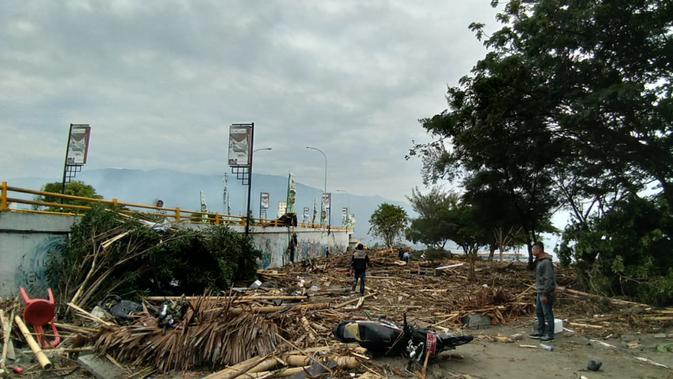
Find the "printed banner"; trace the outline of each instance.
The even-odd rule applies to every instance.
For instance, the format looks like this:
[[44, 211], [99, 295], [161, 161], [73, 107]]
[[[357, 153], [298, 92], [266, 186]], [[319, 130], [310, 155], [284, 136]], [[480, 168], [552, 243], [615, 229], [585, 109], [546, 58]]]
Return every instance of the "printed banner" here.
[[87, 124], [70, 124], [70, 131], [66, 161], [68, 165], [82, 165], [86, 163], [87, 159], [91, 127]]
[[295, 212], [296, 192], [296, 185], [294, 175], [290, 172], [288, 179], [287, 204], [287, 210], [286, 208], [287, 213], [291, 213], [293, 214], [297, 212]]
[[287, 207], [287, 203], [285, 202], [279, 202], [278, 205], [278, 218], [286, 214]]
[[250, 167], [250, 161], [252, 145], [252, 133], [253, 129], [252, 124], [235, 124], [230, 126], [228, 160], [230, 167]]
[[263, 193], [260, 193], [260, 208], [265, 210], [269, 209], [270, 203], [270, 194], [265, 192], [261, 192]]
[[321, 199], [321, 224], [323, 225], [327, 224], [327, 220], [329, 216], [329, 211], [331, 203], [331, 193], [323, 193]]

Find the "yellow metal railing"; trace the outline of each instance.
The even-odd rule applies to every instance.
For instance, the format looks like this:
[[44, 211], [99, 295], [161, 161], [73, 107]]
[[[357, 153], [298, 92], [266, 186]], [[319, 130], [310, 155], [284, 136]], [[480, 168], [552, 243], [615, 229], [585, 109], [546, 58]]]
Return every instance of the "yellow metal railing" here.
[[[77, 216], [83, 214], [97, 204], [110, 206], [116, 208], [118, 212], [129, 215], [151, 219], [170, 219], [176, 222], [192, 223], [197, 224], [207, 223], [212, 224], [245, 225], [246, 217], [226, 215], [216, 213], [185, 210], [178, 207], [174, 208], [167, 208], [144, 204], [120, 201], [116, 199], [107, 200], [54, 193], [9, 186], [6, 181], [0, 184], [0, 212], [7, 212], [41, 214]], [[285, 225], [277, 220], [271, 220], [251, 218], [251, 225], [266, 227], [279, 227]], [[74, 200], [88, 205], [79, 205], [44, 201], [39, 197], [48, 197], [61, 200]], [[327, 226], [315, 224], [300, 224], [300, 227], [326, 230]], [[31, 206], [31, 209], [14, 209], [10, 204], [22, 204]], [[25, 194], [37, 196], [31, 200], [13, 196], [15, 194]], [[349, 229], [340, 227], [330, 227], [334, 231], [349, 231]]]

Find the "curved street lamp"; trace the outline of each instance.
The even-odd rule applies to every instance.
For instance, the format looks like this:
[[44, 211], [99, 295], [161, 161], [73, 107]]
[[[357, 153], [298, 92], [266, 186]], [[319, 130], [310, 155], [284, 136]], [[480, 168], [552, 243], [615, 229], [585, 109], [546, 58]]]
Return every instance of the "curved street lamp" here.
[[[306, 146], [306, 149], [313, 150], [320, 152], [323, 156], [324, 160], [324, 192], [323, 192], [326, 196], [327, 192], [327, 155], [321, 149], [314, 147], [310, 146]], [[329, 215], [328, 218], [328, 228], [329, 230], [329, 225], [331, 225], [331, 221]], [[331, 214], [331, 210], [330, 208], [330, 212]]]

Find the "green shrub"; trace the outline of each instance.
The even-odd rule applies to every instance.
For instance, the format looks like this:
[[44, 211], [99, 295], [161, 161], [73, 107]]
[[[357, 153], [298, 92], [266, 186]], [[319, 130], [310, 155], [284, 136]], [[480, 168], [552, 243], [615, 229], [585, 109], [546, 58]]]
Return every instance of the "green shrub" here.
[[[50, 286], [57, 289], [60, 304], [65, 304], [77, 294], [77, 303], [87, 309], [112, 292], [126, 298], [137, 298], [141, 294], [164, 295], [198, 295], [209, 289], [216, 291], [228, 289], [234, 282], [254, 280], [257, 266], [256, 260], [261, 257], [261, 252], [255, 248], [246, 236], [232, 231], [225, 226], [208, 226], [201, 229], [171, 229], [165, 232], [155, 231], [135, 220], [120, 216], [112, 210], [101, 207], [97, 207], [86, 213], [77, 224], [73, 226], [70, 238], [61, 255], [56, 255], [47, 261], [47, 276]], [[102, 250], [100, 245], [116, 237], [121, 237]]]

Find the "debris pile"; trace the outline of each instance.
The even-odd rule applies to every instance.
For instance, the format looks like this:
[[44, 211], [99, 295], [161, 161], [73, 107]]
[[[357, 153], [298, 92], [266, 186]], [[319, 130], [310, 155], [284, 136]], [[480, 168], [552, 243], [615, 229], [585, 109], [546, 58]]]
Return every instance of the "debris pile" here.
[[[307, 373], [314, 376], [326, 373], [335, 378], [364, 374], [371, 378], [408, 374], [379, 363], [363, 348], [337, 342], [332, 334], [335, 326], [344, 320], [372, 320], [385, 319], [400, 323], [405, 313], [412, 324], [440, 331], [448, 331], [467, 327], [470, 319], [479, 318], [489, 325], [518, 322], [528, 324], [533, 320], [534, 277], [524, 263], [477, 262], [477, 282], [468, 281], [468, 266], [462, 260], [446, 259], [437, 261], [413, 260], [407, 264], [388, 251], [369, 252], [373, 267], [367, 273], [367, 290], [364, 297], [351, 293], [350, 257], [345, 255], [309, 260], [277, 269], [258, 270], [256, 283], [249, 287], [233, 287], [226, 293], [208, 292], [201, 296], [146, 296], [137, 304], [127, 304], [113, 312], [114, 304], [124, 304], [119, 298], [90, 291], [91, 285], [76, 285], [77, 291], [71, 291], [73, 300], [88, 298], [115, 299], [109, 304], [106, 299], [93, 308], [90, 301], [65, 304], [70, 309], [68, 322], [57, 323], [65, 338], [62, 351], [73, 354], [91, 351], [139, 379], [156, 373], [196, 371], [209, 374], [208, 378], [269, 378]], [[557, 274], [558, 288], [557, 314], [566, 319], [568, 327], [584, 334], [597, 336], [616, 333], [622, 330], [653, 330], [671, 323], [671, 310], [654, 309], [645, 305], [616, 299], [606, 299], [570, 288], [574, 282], [573, 271], [560, 269]], [[499, 342], [514, 342], [521, 336], [495, 336], [490, 339]], [[94, 250], [89, 260], [98, 256]], [[110, 239], [100, 238], [101, 244]]]

